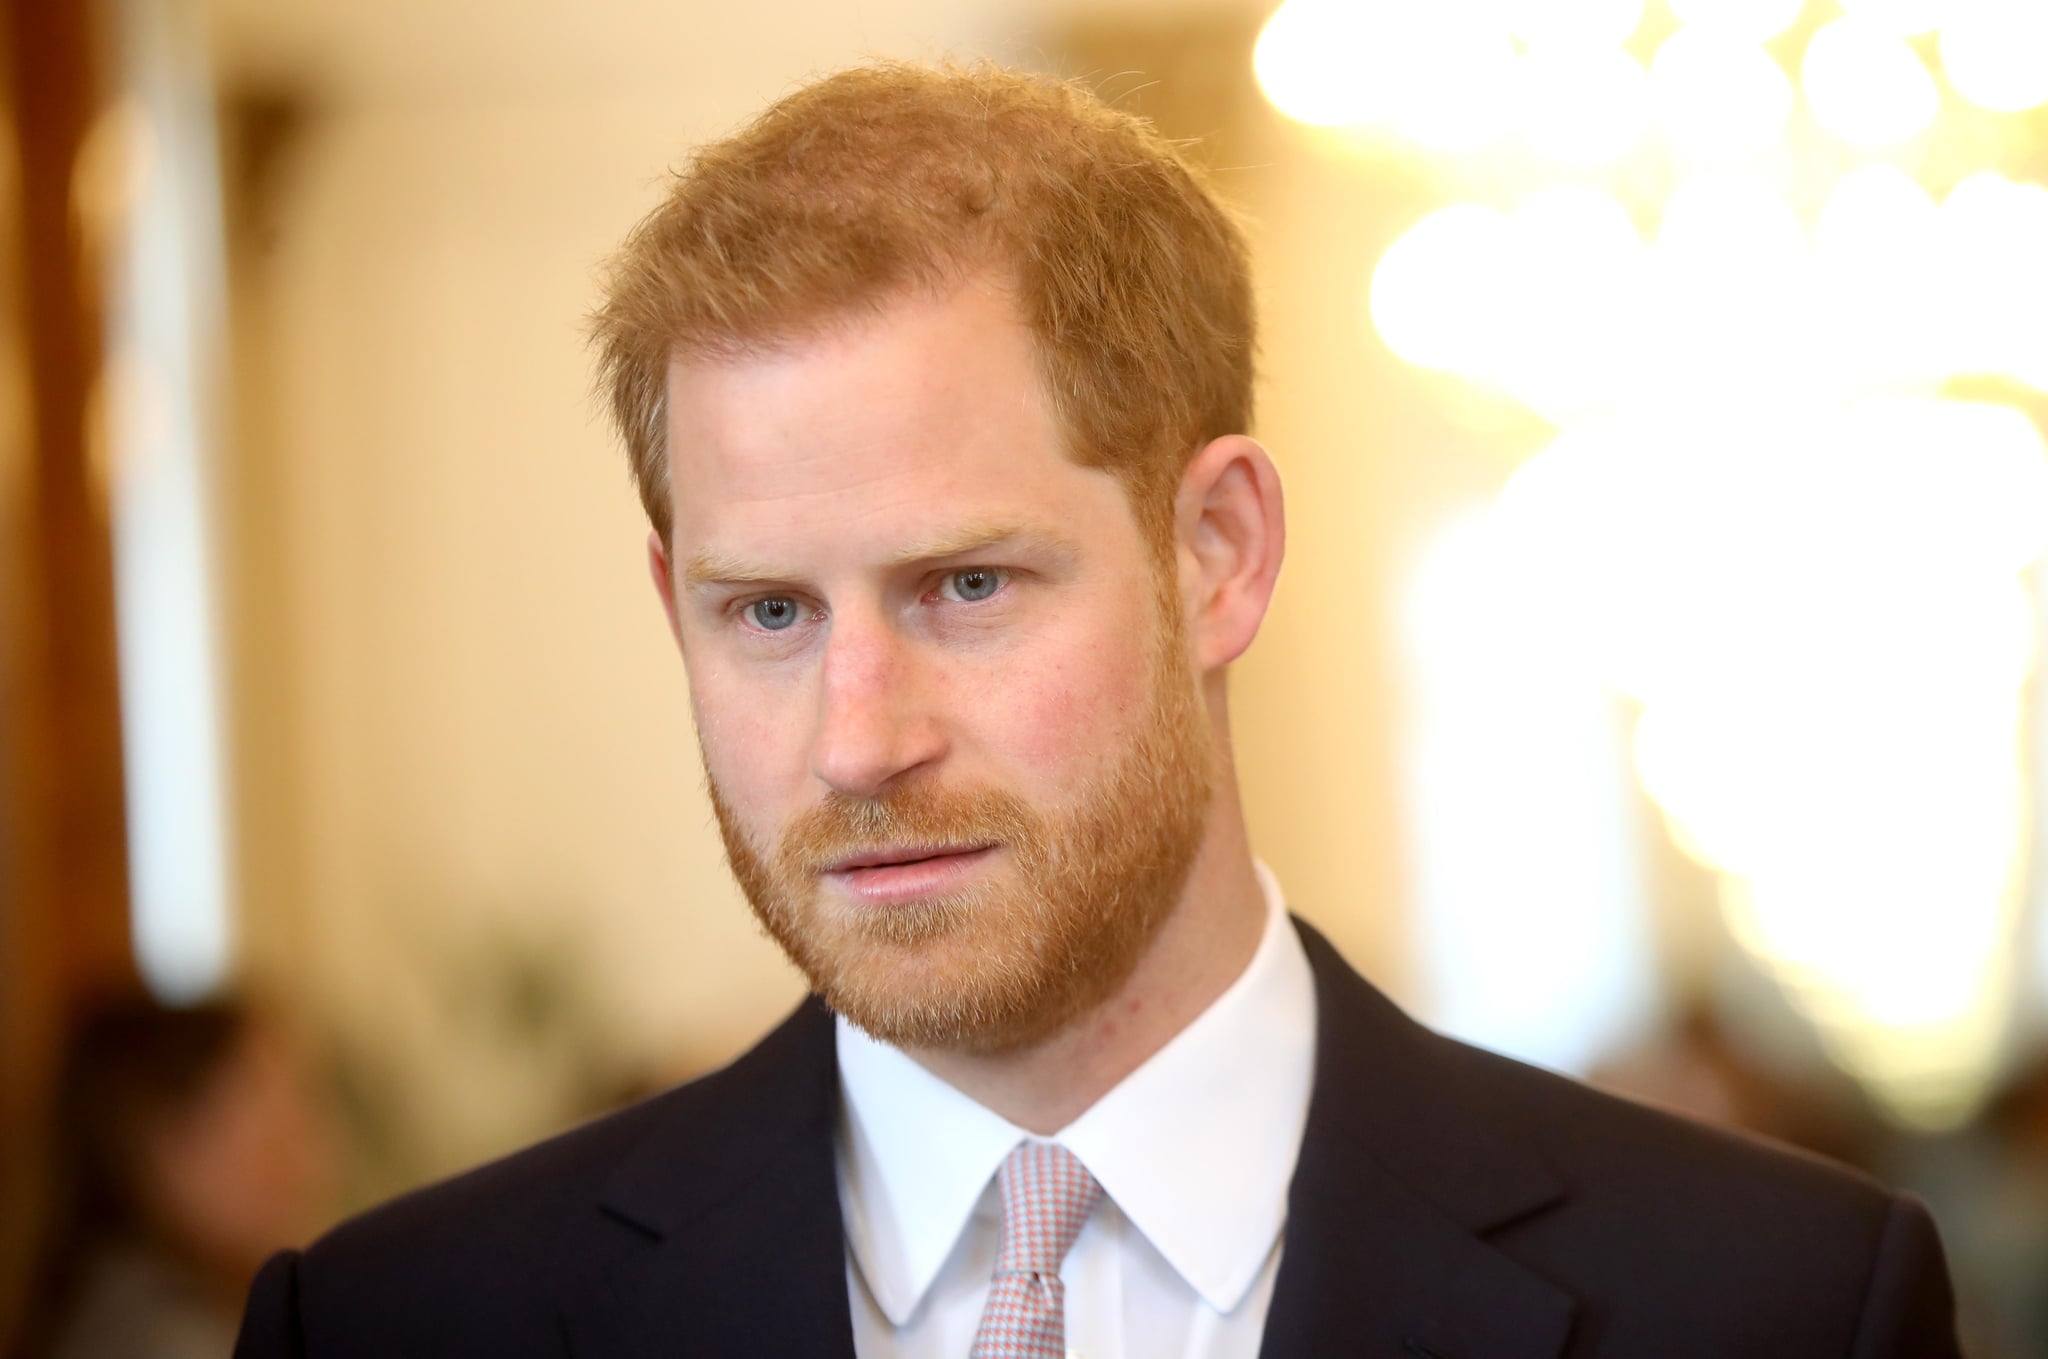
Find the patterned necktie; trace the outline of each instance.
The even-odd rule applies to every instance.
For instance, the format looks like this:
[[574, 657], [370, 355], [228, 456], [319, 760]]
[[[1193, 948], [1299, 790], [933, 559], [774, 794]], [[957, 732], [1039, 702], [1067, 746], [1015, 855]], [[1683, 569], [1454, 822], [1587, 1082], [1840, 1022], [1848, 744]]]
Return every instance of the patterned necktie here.
[[1061, 1359], [1065, 1352], [1063, 1286], [1058, 1274], [1063, 1260], [1104, 1191], [1072, 1152], [1056, 1144], [1024, 1141], [1009, 1154], [1000, 1167], [1001, 1224], [997, 1263], [986, 1306], [970, 1354], [970, 1359]]

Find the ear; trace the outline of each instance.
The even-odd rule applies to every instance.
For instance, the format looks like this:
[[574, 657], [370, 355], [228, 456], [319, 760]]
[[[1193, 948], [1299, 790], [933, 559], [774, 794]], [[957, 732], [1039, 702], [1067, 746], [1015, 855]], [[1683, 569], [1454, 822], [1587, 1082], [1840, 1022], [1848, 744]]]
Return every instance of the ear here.
[[680, 652], [682, 646], [678, 608], [673, 575], [666, 550], [658, 531], [651, 530], [647, 541], [649, 570], [652, 582], [661, 601], [671, 633]]
[[1231, 662], [1248, 648], [1265, 616], [1284, 556], [1284, 511], [1279, 476], [1267, 452], [1250, 437], [1233, 435], [1215, 439], [1198, 452], [1184, 474], [1176, 500], [1176, 524], [1190, 637], [1198, 666], [1205, 674]]

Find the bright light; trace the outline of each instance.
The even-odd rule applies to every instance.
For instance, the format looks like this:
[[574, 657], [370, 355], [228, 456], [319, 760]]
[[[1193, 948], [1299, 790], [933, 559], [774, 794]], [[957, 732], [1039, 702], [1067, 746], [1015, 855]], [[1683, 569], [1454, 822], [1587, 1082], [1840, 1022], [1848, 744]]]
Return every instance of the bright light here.
[[1263, 92], [1278, 109], [1299, 121], [1328, 127], [1386, 122], [1420, 145], [1443, 151], [1472, 151], [1500, 138], [1509, 118], [1516, 63], [1512, 37], [1497, 0], [1434, 0], [1429, 4], [1392, 3], [1362, 4], [1352, 0], [1289, 0], [1267, 20], [1254, 49], [1254, 69]]
[[1949, 0], [1840, 0], [1842, 9], [1859, 20], [1874, 24], [1886, 31], [1904, 37], [1917, 36], [1933, 30], [1949, 7]]
[[1643, 0], [1508, 0], [1508, 16], [1514, 32], [1532, 46], [1617, 47], [1628, 40], [1640, 23], [1644, 7]]
[[1711, 172], [1688, 178], [1668, 199], [1656, 246], [1658, 374], [1665, 385], [1692, 394], [1716, 391], [1782, 395], [1797, 392], [1811, 375], [1810, 346], [1800, 324], [1809, 317], [1807, 252], [1803, 229], [1787, 204], [1764, 182], [1745, 173]]
[[1569, 165], [1594, 166], [1615, 162], [1637, 145], [1647, 127], [1649, 116], [1648, 80], [1642, 66], [1620, 49], [1559, 46], [1537, 48], [1519, 62], [1521, 105], [1518, 126], [1529, 145], [1541, 155]]
[[[1763, 44], [1795, 27], [1800, 0], [1670, 0], [1679, 24], [1644, 73], [1621, 48], [1643, 21], [1642, 0], [1289, 0], [1325, 27], [1295, 34], [1341, 103], [1438, 150], [1483, 147], [1508, 126], [1544, 160], [1589, 169], [1623, 162], [1654, 118], [1677, 164], [1630, 160], [1622, 182], [1637, 192], [1678, 182], [1659, 204], [1578, 187], [1538, 188], [1510, 214], [1469, 204], [1429, 215], [1387, 250], [1371, 280], [1370, 314], [1393, 353], [1504, 392], [1563, 432], [1512, 477], [1493, 514], [1434, 569], [1432, 654], [1447, 665], [1425, 688], [1513, 716], [1496, 730], [1468, 713], [1437, 733], [1482, 738], [1435, 757], [1438, 783], [1414, 794], [1499, 813], [1494, 840], [1531, 865], [1553, 848], [1488, 765], [1541, 720], [1511, 706], [1538, 681], [1516, 645], [1642, 704], [1633, 756], [1679, 845], [1722, 874], [1727, 925], [1812, 1021], [1828, 1051], [1899, 1118], [1934, 1127], [1962, 1117], [1985, 1090], [2012, 1002], [2009, 969], [2028, 829], [2023, 697], [2043, 647], [2037, 605], [2021, 577], [2048, 552], [2048, 444], [2021, 410], [1933, 398], [1951, 374], [2005, 374], [2048, 391], [2048, 188], [1982, 172], [1962, 179], [1939, 208], [1911, 172], [1844, 151], [1910, 143], [1938, 118], [1945, 94], [1908, 40], [1940, 25], [1944, 66], [1958, 93], [1997, 113], [2048, 103], [2048, 0], [1847, 0], [1806, 38], [1800, 78], [1812, 117], [1787, 138], [1794, 88]], [[1835, 178], [1808, 231], [1778, 185], [1806, 198]], [[1461, 892], [1498, 893], [1477, 869], [1442, 879]], [[1630, 209], [1661, 213], [1652, 246], [1639, 237]], [[1451, 171], [1502, 183], [1494, 158]], [[1510, 1028], [1550, 1012], [1495, 1010]]]
[[2048, 7], [2039, 0], [1956, 0], [1943, 21], [1941, 36], [1942, 59], [1949, 81], [1964, 98], [1990, 111], [2010, 113], [2022, 112], [2048, 102]]
[[1660, 537], [1671, 516], [1657, 511], [1666, 499], [1666, 474], [1673, 464], [1659, 432], [1634, 421], [1616, 419], [1572, 427], [1514, 472], [1498, 501], [1496, 528], [1530, 572], [1539, 572], [1556, 598], [1574, 605], [1553, 618], [1559, 650], [1584, 656], [1610, 686], [1636, 699], [1649, 691], [1639, 664], [1647, 636], [1673, 617], [1660, 586], [1641, 566], [1664, 563], [1671, 545]]
[[1259, 84], [1269, 101], [1291, 118], [1314, 125], [1341, 126], [1372, 121], [1386, 111], [1376, 96], [1381, 87], [1368, 68], [1372, 53], [1381, 49], [1383, 35], [1371, 8], [1344, 0], [1288, 0], [1265, 22], [1254, 48], [1254, 69]]
[[[2004, 799], [2016, 757], [2017, 700], [2032, 637], [2023, 591], [2014, 579], [1952, 574], [1894, 595], [1895, 573], [1880, 563], [1862, 580], [1851, 560], [1827, 560], [1825, 530], [1810, 542], [1818, 560], [1780, 579], [1774, 592], [1743, 589], [1744, 619], [1711, 612], [1693, 618], [1706, 632], [1687, 658], [1704, 668], [1699, 679], [1669, 670], [1648, 701], [1639, 734], [1638, 761], [1647, 789], [1683, 829], [1696, 857], [1725, 871], [1758, 878], [1792, 876], [1817, 856], [1853, 859], [1856, 844], [1889, 827], [1905, 839], [1889, 851], [1894, 860], [1934, 844], [1972, 850], [1956, 863], [1989, 863], [1993, 886], [2009, 861], [2009, 849], [1982, 859], [1982, 829], [2001, 824], [1958, 810], [1939, 790], [1964, 800], [1988, 788]], [[1920, 656], [1950, 639], [1961, 648], [1955, 656]]]
[[[1894, 539], [1906, 534], [1927, 559], [1923, 569], [1968, 572], [2007, 580], [2028, 569], [2048, 548], [2048, 446], [2036, 424], [2018, 409], [1996, 404], [1952, 401], [1876, 400], [1861, 402], [1837, 418], [1833, 476], [1865, 486], [1856, 510], [1871, 534], [1864, 547], [1869, 556], [1903, 549]], [[2004, 598], [1987, 626], [2005, 639], [1981, 657], [1988, 666], [1995, 660], [2002, 682], [2017, 682], [2029, 662], [2011, 640], [2013, 606], [2026, 615], [2024, 600]], [[1956, 642], [1953, 655], [1967, 660], [1978, 655]], [[1914, 664], [1935, 665], [1940, 658], [1927, 657]]]
[[1674, 272], [1688, 274], [1709, 286], [1745, 285], [1760, 281], [1774, 286], [1788, 282], [1801, 268], [1806, 249], [1803, 229], [1785, 201], [1763, 180], [1742, 173], [1712, 172], [1690, 177], [1668, 198], [1656, 245]]
[[1456, 205], [1431, 213], [1388, 248], [1375, 270], [1370, 289], [1370, 313], [1380, 335], [1396, 354], [1419, 366], [1484, 377], [1498, 370], [1500, 318], [1507, 289], [1506, 265], [1510, 248], [1508, 220], [1498, 210], [1474, 205]]
[[1950, 319], [1945, 335], [1951, 368], [1960, 372], [2004, 372], [2039, 385], [2048, 385], [2048, 248], [2048, 189], [2033, 183], [2015, 183], [1989, 171], [1969, 176], [1955, 187], [1941, 209], [1941, 253], [1946, 269]]
[[1512, 110], [1517, 64], [1512, 36], [1493, 6], [1482, 0], [1431, 0], [1431, 4], [1387, 6], [1383, 12], [1402, 16], [1402, 28], [1387, 51], [1400, 57], [1380, 72], [1388, 83], [1392, 121], [1403, 134], [1424, 147], [1449, 152], [1477, 151], [1505, 134]]
[[1452, 524], [1419, 562], [1402, 604], [1401, 671], [1406, 697], [1402, 745], [1421, 970], [1427, 982], [1426, 1017], [1458, 1037], [1548, 1065], [1581, 1073], [1643, 1021], [1654, 1002], [1654, 970], [1632, 795], [1614, 775], [1625, 727], [1616, 705], [1572, 648], [1559, 646], [1557, 624], [1572, 604], [1490, 514]]
[[[2022, 690], [2040, 644], [2034, 610], [2019, 573], [2048, 549], [2048, 446], [2029, 419], [2010, 407], [1877, 398], [1798, 414], [1786, 408], [1687, 419], [1670, 410], [1571, 431], [1515, 474], [1496, 512], [1497, 536], [1533, 590], [1555, 601], [1544, 623], [1560, 649], [1595, 660], [1611, 683], [1644, 703], [1636, 739], [1637, 769], [1684, 847], [1723, 873], [1729, 926], [1814, 1021], [1827, 1047], [1901, 1118], [1931, 1125], [1965, 1115], [1990, 1075], [2005, 1004], [2001, 969], [2015, 930], [2025, 802], [2019, 748]], [[1858, 194], [1877, 202], [1892, 191], [1873, 178], [1840, 199], [1837, 222], [1854, 224]]]
[[[1883, 724], [1886, 699], [1864, 700], [1884, 683], [1910, 688], [2018, 685], [2031, 659], [2030, 622], [2014, 578], [2048, 548], [2048, 449], [2030, 420], [2010, 407], [1947, 401], [1881, 399], [1796, 417], [1783, 412], [1730, 413], [1715, 423], [1651, 415], [1573, 430], [1517, 472], [1500, 504], [1505, 523], [1516, 526], [1531, 555], [1558, 563], [1569, 592], [1585, 601], [1587, 629], [1610, 634], [1596, 649], [1616, 686], [1652, 705], [1682, 700], [1703, 707], [1759, 689], [1780, 690], [1801, 673], [1844, 677], [1822, 706]], [[1827, 657], [1851, 657], [1851, 665], [1815, 667]]]
[[1685, 26], [1696, 31], [1754, 43], [1766, 41], [1788, 28], [1803, 8], [1803, 0], [1671, 0], [1671, 8]]
[[1861, 267], [1900, 263], [1904, 257], [1931, 249], [1937, 209], [1931, 198], [1910, 175], [1890, 164], [1875, 164], [1860, 168], [1841, 179], [1830, 193], [1815, 224], [1814, 239], [1816, 251], [1823, 256], [1851, 261]]
[[1505, 387], [1532, 409], [1561, 425], [1611, 411], [1633, 392], [1639, 381], [1648, 303], [1648, 253], [1620, 202], [1598, 190], [1565, 186], [1534, 193], [1509, 217], [1489, 207], [1460, 205], [1440, 210], [1421, 221], [1387, 250], [1373, 276], [1369, 303], [1374, 325], [1390, 348], [1409, 362]]
[[1820, 301], [1816, 310], [1829, 332], [1817, 358], [1836, 367], [1836, 386], [1936, 379], [1946, 374], [1946, 352], [1940, 336], [1949, 304], [1938, 267], [1939, 215], [1933, 200], [1909, 175], [1894, 166], [1876, 163], [1846, 175], [1830, 193], [1814, 227], [1814, 248]]
[[1742, 161], [1775, 144], [1794, 103], [1793, 89], [1781, 69], [1761, 47], [1690, 29], [1676, 34], [1661, 44], [1650, 69], [1656, 119], [1676, 148], [1692, 156], [1712, 162]]
[[165, 4], [129, 5], [124, 85], [138, 92], [135, 101], [116, 105], [97, 123], [74, 186], [81, 215], [108, 254], [108, 361], [96, 394], [109, 476], [132, 937], [140, 978], [158, 998], [174, 1004], [199, 1000], [229, 982], [235, 953], [231, 823], [224, 791], [224, 761], [215, 488], [223, 474], [212, 367], [224, 304], [215, 127], [206, 104], [176, 97], [197, 76]]
[[1534, 194], [1512, 213], [1507, 307], [1499, 360], [1503, 384], [1529, 407], [1560, 425], [1612, 410], [1636, 388], [1646, 325], [1648, 254], [1623, 206], [1606, 193], [1588, 188], [1558, 187]]
[[1924, 130], [1934, 120], [1941, 99], [1932, 77], [1904, 40], [1872, 24], [1845, 18], [1827, 25], [1813, 35], [1805, 54], [1802, 70], [1804, 92], [1815, 116], [1826, 129], [1846, 141], [1861, 146], [1884, 146], [1907, 140]]
[[[1784, 985], [1792, 1001], [1812, 1019], [1824, 1046], [1899, 1122], [1933, 1131], [1955, 1127], [1969, 1118], [1991, 1085], [2011, 994], [2002, 958], [2016, 932], [2014, 895], [1997, 881], [1961, 885], [1957, 863], [1925, 861], [1843, 874], [1815, 872], [1783, 879], [1723, 878], [1723, 909], [1732, 931]], [[2014, 848], [2009, 814], [1990, 862]], [[2011, 806], [1974, 810], [2010, 814]], [[1935, 851], [1953, 853], [1957, 846], [1941, 844]]]

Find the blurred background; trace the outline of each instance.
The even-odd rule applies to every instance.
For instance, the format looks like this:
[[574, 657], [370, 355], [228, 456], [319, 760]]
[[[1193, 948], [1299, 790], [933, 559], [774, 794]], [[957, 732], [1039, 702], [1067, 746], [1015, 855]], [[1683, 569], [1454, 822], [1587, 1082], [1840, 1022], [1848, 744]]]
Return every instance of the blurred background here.
[[[2048, 6], [2033, 0], [1285, 0], [767, 0], [754, 6], [522, 0], [6, 0], [0, 182], [0, 1320], [51, 1302], [52, 1223], [80, 1238], [77, 1111], [97, 1072], [151, 1135], [102, 1157], [132, 1200], [120, 1237], [156, 1243], [230, 1313], [253, 1249], [730, 1059], [801, 992], [728, 880], [702, 789], [681, 672], [643, 573], [644, 524], [592, 395], [583, 332], [599, 265], [686, 154], [806, 77], [869, 56], [982, 55], [1080, 77], [1184, 139], [1250, 224], [1264, 309], [1260, 428], [1287, 481], [1292, 553], [1264, 635], [1232, 680], [1239, 759], [1257, 845], [1297, 910], [1420, 1017], [1478, 1043], [1855, 1162], [1930, 1199], [1945, 1230], [1974, 1355], [2048, 1355], [2048, 877], [2040, 870], [2048, 705], [2039, 659], [2048, 611]], [[155, 1174], [215, 1146], [295, 1145], [290, 1164], [228, 1155], [207, 1200], [272, 1204], [234, 1229], [188, 1223]]]

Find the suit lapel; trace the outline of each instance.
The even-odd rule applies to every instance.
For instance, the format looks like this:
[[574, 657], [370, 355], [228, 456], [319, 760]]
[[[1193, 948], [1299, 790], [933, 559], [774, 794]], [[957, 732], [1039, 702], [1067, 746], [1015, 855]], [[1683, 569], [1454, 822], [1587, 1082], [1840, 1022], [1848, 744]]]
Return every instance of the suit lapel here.
[[832, 1132], [838, 1096], [832, 1020], [813, 999], [758, 1047], [727, 1069], [678, 1093], [660, 1124], [610, 1181], [601, 1206], [626, 1230], [644, 1236], [647, 1245], [604, 1279], [566, 1320], [572, 1352], [581, 1359], [667, 1359], [690, 1354], [795, 1354], [852, 1359], [853, 1349]]
[[[1552, 1169], [1458, 1092], [1441, 1040], [1415, 1024], [1356, 975], [1315, 931], [1297, 921], [1317, 980], [1318, 1028], [1314, 1093], [1289, 1203], [1282, 1264], [1261, 1348], [1263, 1359], [1321, 1359], [1336, 1354], [1412, 1359], [1555, 1359], [1569, 1334], [1574, 1301], [1488, 1243], [1486, 1234], [1555, 1205], [1565, 1192]], [[621, 1166], [604, 1195], [603, 1210], [645, 1241], [565, 1319], [571, 1350], [580, 1359], [668, 1359], [687, 1354], [770, 1353], [852, 1359], [853, 1350], [833, 1144], [838, 1094], [832, 1020], [814, 999], [734, 1066], [676, 1093], [650, 1136]]]
[[1318, 1008], [1316, 1076], [1301, 1156], [1290, 1192], [1282, 1261], [1261, 1352], [1268, 1359], [1306, 1359], [1335, 1353], [1427, 1359], [1553, 1359], [1568, 1337], [1574, 1304], [1569, 1296], [1531, 1273], [1484, 1240], [1487, 1233], [1550, 1207], [1563, 1197], [1563, 1184], [1532, 1149], [1498, 1129], [1455, 1089], [1455, 1070], [1442, 1059], [1444, 1041], [1415, 1024], [1356, 975], [1314, 930], [1298, 922], [1316, 977]]

